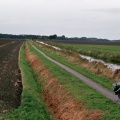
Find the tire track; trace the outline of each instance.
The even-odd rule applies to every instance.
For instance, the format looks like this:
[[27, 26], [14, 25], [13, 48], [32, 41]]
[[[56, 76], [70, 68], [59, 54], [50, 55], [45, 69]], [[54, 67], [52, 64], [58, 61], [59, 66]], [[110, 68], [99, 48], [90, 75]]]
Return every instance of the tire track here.
[[9, 42], [11, 43], [7, 43], [0, 46], [0, 48], [10, 44], [16, 43], [14, 42]]

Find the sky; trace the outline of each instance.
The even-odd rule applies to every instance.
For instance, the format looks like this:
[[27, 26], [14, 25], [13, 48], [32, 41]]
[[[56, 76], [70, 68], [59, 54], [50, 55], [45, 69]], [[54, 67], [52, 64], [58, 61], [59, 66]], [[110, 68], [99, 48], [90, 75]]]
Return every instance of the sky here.
[[26, 34], [47, 35], [51, 35], [56, 34], [59, 36], [64, 35], [67, 37], [90, 37], [103, 38], [113, 40], [120, 39], [120, 1], [118, 0], [0, 0], [0, 33], [17, 34]]

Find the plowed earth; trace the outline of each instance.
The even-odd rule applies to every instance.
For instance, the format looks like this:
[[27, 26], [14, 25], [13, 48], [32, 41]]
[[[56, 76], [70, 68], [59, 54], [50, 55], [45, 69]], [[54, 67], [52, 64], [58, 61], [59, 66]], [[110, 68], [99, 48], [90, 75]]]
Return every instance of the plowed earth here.
[[43, 90], [42, 91], [43, 99], [45, 100], [46, 104], [54, 117], [55, 120], [100, 120], [103, 115], [102, 111], [98, 110], [88, 110], [82, 102], [75, 99], [67, 89], [61, 84], [60, 84], [58, 79], [54, 77], [54, 76], [44, 65], [41, 60], [38, 59], [35, 54], [32, 53], [29, 49], [28, 45], [26, 43], [26, 58], [27, 60], [30, 64], [32, 68], [36, 71], [37, 71], [37, 75], [38, 75], [40, 79], [41, 77], [43, 81], [44, 80]]
[[5, 44], [1, 44], [2, 47], [0, 47], [0, 113], [5, 113], [11, 109], [11, 108], [15, 108], [19, 106], [20, 104], [20, 96], [22, 91], [21, 76], [20, 71], [18, 65], [18, 58], [20, 46], [22, 45], [22, 41], [16, 41], [18, 40], [11, 41], [13, 40], [7, 41], [7, 39], [5, 43], [5, 41], [0, 42]]

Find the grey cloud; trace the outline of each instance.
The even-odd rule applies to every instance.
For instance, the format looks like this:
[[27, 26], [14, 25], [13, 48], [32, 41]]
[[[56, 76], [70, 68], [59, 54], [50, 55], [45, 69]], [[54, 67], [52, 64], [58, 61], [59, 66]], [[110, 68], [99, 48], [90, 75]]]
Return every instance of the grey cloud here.
[[99, 12], [112, 13], [120, 13], [120, 8], [110, 8], [104, 9], [106, 8], [102, 9], [90, 9], [87, 11]]
[[120, 23], [119, 25], [120, 17], [120, 1], [116, 0], [0, 0], [0, 33], [7, 33], [22, 34], [26, 33], [31, 34], [44, 34], [48, 35], [56, 33], [56, 34], [61, 35], [65, 34], [66, 36], [71, 37], [75, 36], [80, 37], [84, 36], [89, 37], [96, 37], [112, 39], [119, 39], [120, 37]]

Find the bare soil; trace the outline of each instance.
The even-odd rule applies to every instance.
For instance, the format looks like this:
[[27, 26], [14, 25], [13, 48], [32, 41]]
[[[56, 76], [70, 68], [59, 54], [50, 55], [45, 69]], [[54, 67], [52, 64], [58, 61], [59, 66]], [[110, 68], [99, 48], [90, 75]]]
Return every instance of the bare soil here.
[[4, 41], [5, 46], [1, 47], [0, 48], [0, 113], [5, 113], [11, 109], [12, 108], [17, 108], [20, 104], [20, 100], [21, 102], [20, 98], [22, 90], [21, 76], [20, 71], [18, 65], [18, 58], [20, 46], [22, 45], [22, 41], [17, 41], [13, 40], [15, 41], [9, 40], [11, 41], [6, 41], [6, 42]]

